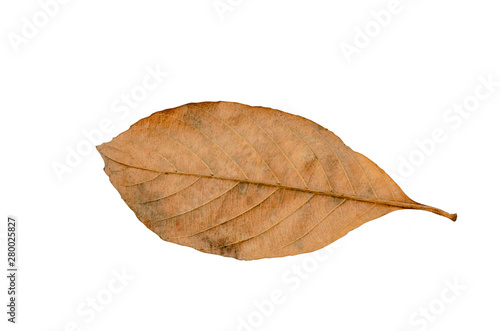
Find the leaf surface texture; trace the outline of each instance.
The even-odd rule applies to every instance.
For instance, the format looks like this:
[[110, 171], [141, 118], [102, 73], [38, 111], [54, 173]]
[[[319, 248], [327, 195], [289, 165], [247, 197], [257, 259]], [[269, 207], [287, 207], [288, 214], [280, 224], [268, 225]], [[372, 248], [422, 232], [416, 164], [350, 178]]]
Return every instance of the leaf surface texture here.
[[123, 199], [141, 221], [164, 240], [191, 247], [204, 252], [246, 260], [294, 255], [313, 251], [328, 245], [364, 223], [399, 209], [418, 209], [427, 210], [455, 220], [456, 215], [412, 201], [387, 174], [368, 158], [350, 149], [334, 134], [318, 124], [301, 117], [270, 108], [249, 106], [230, 102], [205, 102], [189, 104], [155, 113], [139, 121], [109, 142], [96, 147], [105, 161], [105, 171]]

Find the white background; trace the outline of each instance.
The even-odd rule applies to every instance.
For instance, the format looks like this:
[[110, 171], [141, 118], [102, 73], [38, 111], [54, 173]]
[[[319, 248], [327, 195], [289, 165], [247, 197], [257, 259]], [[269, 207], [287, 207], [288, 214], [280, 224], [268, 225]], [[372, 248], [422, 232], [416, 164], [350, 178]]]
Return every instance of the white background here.
[[[491, 0], [459, 1], [401, 0], [399, 10], [379, 32], [370, 12], [388, 9], [389, 1], [220, 1], [232, 7], [220, 16], [211, 0], [197, 1], [71, 1], [61, 5], [46, 23], [38, 1], [5, 1], [0, 5], [1, 45], [0, 77], [1, 140], [1, 266], [6, 265], [6, 216], [15, 215], [19, 221], [19, 269], [18, 324], [6, 323], [7, 279], [0, 280], [1, 330], [125, 330], [455, 330], [499, 330], [500, 293], [498, 200], [499, 196], [498, 158], [500, 87], [462, 117], [447, 110], [466, 99], [472, 102], [481, 77], [500, 82], [499, 5]], [[94, 148], [58, 180], [53, 166], [66, 163], [69, 151], [89, 144], [84, 132], [95, 132], [104, 118], [113, 125], [98, 141], [107, 141], [150, 113], [190, 102], [224, 100], [272, 107], [310, 118], [338, 134], [351, 148], [364, 154], [388, 171], [412, 199], [459, 214], [457, 223], [422, 211], [398, 211], [362, 226], [318, 254], [246, 262], [203, 253], [163, 241], [143, 226], [120, 198], [103, 171], [103, 162]], [[113, 111], [121, 95], [139, 89], [149, 67], [170, 73], [134, 107]], [[374, 29], [368, 43], [348, 60], [341, 49], [342, 42], [353, 45], [358, 32], [368, 26]], [[445, 141], [431, 143], [425, 156], [414, 141], [428, 141], [435, 129], [445, 133]], [[264, 317], [254, 302], [266, 303], [275, 293], [283, 293], [280, 301]], [[116, 284], [116, 273], [124, 272], [132, 279]], [[99, 310], [92, 313], [87, 301], [96, 296]], [[38, 32], [22, 36], [36, 18]], [[409, 161], [413, 171], [403, 170], [403, 160]], [[449, 283], [459, 283], [459, 289], [449, 290]], [[292, 274], [305, 267], [304, 274]]]

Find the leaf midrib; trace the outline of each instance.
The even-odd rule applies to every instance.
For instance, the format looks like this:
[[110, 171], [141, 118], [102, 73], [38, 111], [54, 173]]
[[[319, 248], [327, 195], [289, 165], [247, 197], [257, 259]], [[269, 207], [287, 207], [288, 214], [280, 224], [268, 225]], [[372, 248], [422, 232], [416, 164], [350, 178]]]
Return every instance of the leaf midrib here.
[[103, 153], [104, 156], [115, 162], [129, 167], [162, 174], [172, 174], [189, 176], [193, 176], [212, 179], [225, 180], [256, 185], [261, 185], [283, 189], [303, 192], [334, 197], [356, 201], [386, 205], [406, 209], [413, 209], [429, 211], [439, 215], [444, 216], [454, 221], [456, 218], [456, 214], [450, 214], [438, 208], [433, 207], [418, 203], [411, 203], [398, 201], [377, 199], [368, 198], [357, 196], [338, 193], [331, 191], [322, 191], [277, 184], [241, 179], [208, 175], [197, 174], [181, 172], [177, 171], [173, 172], [166, 172], [143, 168], [127, 164], [116, 160]]

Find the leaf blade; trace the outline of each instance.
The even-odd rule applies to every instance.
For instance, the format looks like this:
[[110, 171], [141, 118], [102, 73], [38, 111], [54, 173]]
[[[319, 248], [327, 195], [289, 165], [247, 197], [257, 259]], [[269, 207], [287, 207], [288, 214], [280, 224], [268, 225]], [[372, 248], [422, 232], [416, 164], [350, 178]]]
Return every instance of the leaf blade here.
[[246, 260], [301, 254], [324, 247], [360, 225], [398, 209], [418, 209], [430, 211], [454, 220], [457, 216], [412, 201], [387, 174], [372, 161], [361, 154], [353, 151], [331, 132], [310, 120], [273, 109], [226, 102], [206, 102], [186, 105], [156, 113], [136, 123], [129, 129], [112, 140], [97, 147], [105, 162], [105, 170], [116, 189], [141, 221], [164, 240], [192, 247], [201, 251]]

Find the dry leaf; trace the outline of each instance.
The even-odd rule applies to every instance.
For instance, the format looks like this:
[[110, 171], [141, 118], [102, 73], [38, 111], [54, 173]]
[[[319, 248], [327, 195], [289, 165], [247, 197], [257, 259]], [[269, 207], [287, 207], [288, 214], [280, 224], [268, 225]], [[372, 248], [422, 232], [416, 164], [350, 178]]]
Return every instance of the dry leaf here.
[[111, 141], [96, 147], [105, 161], [105, 171], [123, 199], [145, 225], [166, 241], [188, 246], [204, 252], [247, 260], [294, 255], [313, 251], [328, 245], [364, 223], [399, 209], [418, 209], [430, 211], [456, 221], [456, 215], [412, 201], [385, 172], [369, 159], [346, 146], [336, 135], [312, 121], [277, 110], [228, 102], [206, 102], [189, 104], [155, 113], [139, 121]]

